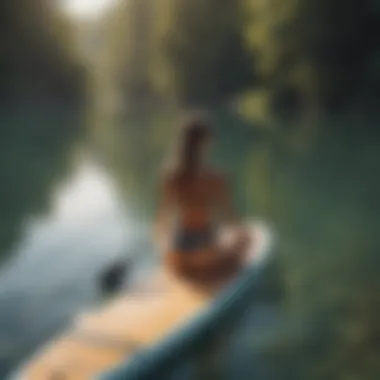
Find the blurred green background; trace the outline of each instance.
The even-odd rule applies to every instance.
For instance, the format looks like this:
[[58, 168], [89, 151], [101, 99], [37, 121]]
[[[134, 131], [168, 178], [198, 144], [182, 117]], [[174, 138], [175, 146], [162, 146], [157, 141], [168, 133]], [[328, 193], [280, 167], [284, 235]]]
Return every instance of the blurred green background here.
[[[67, 182], [84, 155], [101, 166], [111, 178], [131, 221], [150, 223], [154, 211], [156, 182], [160, 167], [184, 114], [197, 109], [207, 110], [215, 125], [219, 142], [214, 157], [215, 162], [224, 168], [233, 181], [238, 207], [244, 216], [258, 216], [273, 223], [280, 237], [279, 269], [268, 281], [281, 287], [281, 309], [287, 324], [264, 353], [280, 379], [376, 380], [380, 378], [380, 261], [378, 237], [379, 226], [380, 96], [380, 2], [376, 0], [125, 0], [111, 2], [93, 14], [97, 2], [77, 13], [63, 1], [41, 0], [5, 0], [0, 5], [0, 255], [3, 269], [17, 256], [17, 245], [25, 240], [25, 220], [51, 213], [54, 191]], [[6, 308], [10, 296], [0, 292], [0, 371], [6, 372], [28, 352], [33, 351], [33, 344], [20, 342], [14, 350], [1, 341], [9, 319]], [[58, 327], [37, 334], [32, 342], [41, 342]], [[67, 254], [68, 249], [58, 252], [50, 248], [50, 256]], [[42, 316], [50, 313], [48, 303]]]

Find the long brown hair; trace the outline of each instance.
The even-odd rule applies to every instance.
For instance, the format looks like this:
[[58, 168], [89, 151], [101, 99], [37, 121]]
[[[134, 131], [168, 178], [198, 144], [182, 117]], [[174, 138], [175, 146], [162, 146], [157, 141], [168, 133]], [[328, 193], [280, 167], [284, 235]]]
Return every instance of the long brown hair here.
[[174, 165], [176, 174], [182, 177], [190, 178], [199, 170], [201, 163], [201, 151], [204, 144], [212, 136], [210, 123], [205, 118], [199, 117], [193, 117], [185, 122], [181, 132]]

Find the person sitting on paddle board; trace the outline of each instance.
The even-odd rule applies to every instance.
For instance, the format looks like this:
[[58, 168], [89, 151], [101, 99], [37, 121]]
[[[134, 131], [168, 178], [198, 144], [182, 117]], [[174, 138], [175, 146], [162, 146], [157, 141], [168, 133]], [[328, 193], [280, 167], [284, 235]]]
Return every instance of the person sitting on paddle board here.
[[156, 228], [167, 265], [179, 275], [209, 279], [227, 276], [234, 273], [242, 265], [243, 257], [249, 242], [249, 237], [243, 228], [234, 228], [230, 242], [223, 243], [219, 237], [219, 227], [225, 225], [238, 225], [236, 216], [234, 212], [228, 182], [225, 177], [207, 164], [212, 141], [212, 134], [211, 127], [204, 118], [197, 117], [189, 120], [184, 126], [180, 136], [177, 154], [169, 170], [165, 170], [161, 179], [160, 188], [160, 200]]

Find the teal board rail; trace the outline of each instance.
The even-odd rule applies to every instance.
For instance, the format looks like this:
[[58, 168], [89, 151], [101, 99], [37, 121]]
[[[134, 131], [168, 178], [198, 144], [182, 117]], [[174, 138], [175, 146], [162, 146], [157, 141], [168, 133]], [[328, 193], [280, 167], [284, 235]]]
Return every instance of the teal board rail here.
[[266, 231], [266, 240], [258, 253], [258, 259], [254, 260], [210, 305], [189, 322], [174, 331], [163, 340], [145, 350], [140, 352], [126, 362], [114, 369], [99, 376], [98, 380], [146, 380], [154, 378], [163, 379], [168, 377], [178, 365], [181, 360], [185, 357], [197, 356], [201, 352], [220, 336], [227, 333], [244, 312], [248, 304], [252, 304], [261, 289], [261, 285], [265, 275], [265, 268], [271, 259], [274, 245]]

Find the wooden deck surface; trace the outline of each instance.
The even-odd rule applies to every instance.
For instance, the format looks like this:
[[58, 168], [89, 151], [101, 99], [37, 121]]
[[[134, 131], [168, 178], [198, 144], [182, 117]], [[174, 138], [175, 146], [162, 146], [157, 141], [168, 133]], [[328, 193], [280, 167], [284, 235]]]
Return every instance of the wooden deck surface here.
[[158, 272], [152, 280], [147, 289], [120, 295], [99, 310], [79, 317], [72, 327], [68, 331], [45, 348], [33, 358], [22, 372], [22, 380], [81, 380], [90, 379], [95, 375], [116, 365], [138, 350], [156, 341], [201, 309], [210, 300], [210, 295], [199, 291], [166, 273]]

